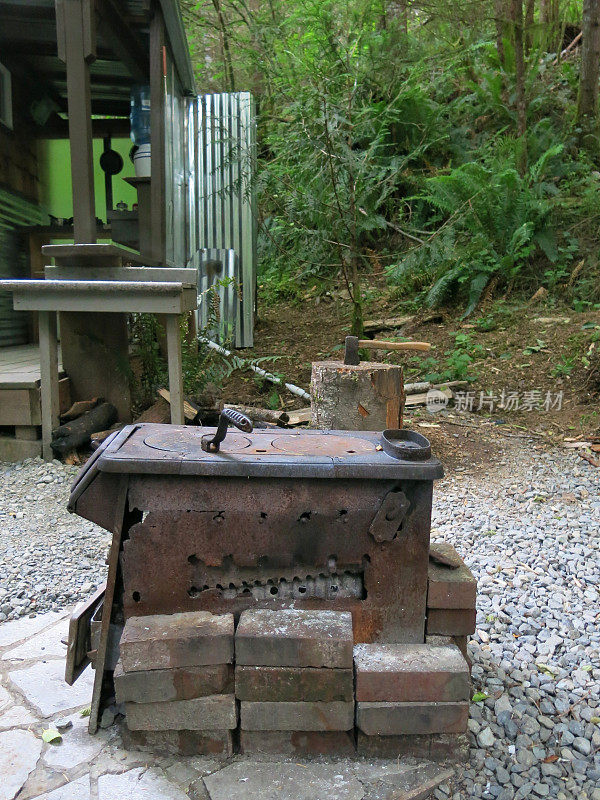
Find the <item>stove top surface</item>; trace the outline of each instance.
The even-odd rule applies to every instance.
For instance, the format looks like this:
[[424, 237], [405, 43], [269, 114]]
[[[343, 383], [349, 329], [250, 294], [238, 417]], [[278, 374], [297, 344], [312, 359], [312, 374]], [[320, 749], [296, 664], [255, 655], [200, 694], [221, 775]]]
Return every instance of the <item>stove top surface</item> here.
[[259, 429], [247, 434], [230, 428], [218, 452], [205, 452], [201, 446], [202, 437], [214, 434], [215, 428], [180, 426], [145, 423], [130, 425], [123, 429], [97, 454], [96, 465], [100, 471], [169, 474], [190, 474], [223, 476], [356, 478], [432, 480], [443, 476], [442, 464], [430, 454], [429, 442], [422, 435], [407, 431], [388, 431], [384, 432]]

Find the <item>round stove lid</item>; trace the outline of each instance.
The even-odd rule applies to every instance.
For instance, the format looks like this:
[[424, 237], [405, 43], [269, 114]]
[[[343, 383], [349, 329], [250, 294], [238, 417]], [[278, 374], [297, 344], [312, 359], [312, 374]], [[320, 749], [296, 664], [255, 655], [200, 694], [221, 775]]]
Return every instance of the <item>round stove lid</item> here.
[[295, 456], [312, 456], [349, 457], [362, 455], [375, 452], [376, 448], [375, 444], [367, 440], [351, 436], [325, 435], [288, 434], [277, 437], [272, 440], [272, 447], [279, 452]]
[[[202, 437], [205, 433], [205, 429], [199, 428], [195, 429], [189, 427], [182, 430], [163, 431], [152, 433], [145, 437], [144, 442], [148, 447], [167, 452], [175, 452], [183, 455], [196, 456], [206, 456], [201, 446]], [[229, 432], [226, 438], [221, 444], [220, 453], [240, 453], [251, 446], [252, 440], [247, 436], [237, 433]]]

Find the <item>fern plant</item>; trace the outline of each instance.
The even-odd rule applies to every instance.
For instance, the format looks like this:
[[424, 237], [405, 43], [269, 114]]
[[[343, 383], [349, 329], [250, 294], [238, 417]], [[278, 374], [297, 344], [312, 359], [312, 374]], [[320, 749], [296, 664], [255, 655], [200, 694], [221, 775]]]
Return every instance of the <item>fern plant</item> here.
[[457, 290], [466, 298], [465, 317], [475, 309], [491, 279], [512, 282], [538, 250], [551, 262], [556, 260], [557, 248], [552, 216], [557, 185], [546, 177], [551, 163], [562, 152], [562, 145], [554, 145], [542, 154], [522, 178], [511, 160], [488, 165], [471, 162], [451, 170], [448, 174], [435, 176], [425, 181], [425, 190], [417, 199], [429, 209], [430, 220], [440, 224], [439, 229], [421, 246], [415, 249], [391, 272], [397, 276], [409, 270], [428, 269], [434, 282], [426, 296], [427, 305], [434, 306], [447, 299], [449, 294]]

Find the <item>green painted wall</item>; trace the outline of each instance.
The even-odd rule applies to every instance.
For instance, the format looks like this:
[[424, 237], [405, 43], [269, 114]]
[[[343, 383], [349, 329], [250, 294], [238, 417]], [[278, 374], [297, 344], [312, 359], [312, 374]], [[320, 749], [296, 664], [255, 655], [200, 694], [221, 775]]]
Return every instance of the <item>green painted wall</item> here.
[[[46, 212], [58, 217], [71, 218], [73, 214], [69, 144], [68, 140], [40, 140], [38, 153], [40, 169], [40, 200]], [[121, 173], [113, 177], [113, 201], [114, 205], [121, 201], [126, 202], [129, 208], [137, 201], [137, 192], [122, 179], [134, 176], [134, 168], [128, 154], [133, 143], [128, 139], [113, 139], [111, 147], [122, 155], [124, 163]], [[100, 156], [103, 150], [103, 140], [94, 139], [94, 172], [96, 216], [106, 222], [106, 210], [104, 180], [104, 174], [99, 165]]]

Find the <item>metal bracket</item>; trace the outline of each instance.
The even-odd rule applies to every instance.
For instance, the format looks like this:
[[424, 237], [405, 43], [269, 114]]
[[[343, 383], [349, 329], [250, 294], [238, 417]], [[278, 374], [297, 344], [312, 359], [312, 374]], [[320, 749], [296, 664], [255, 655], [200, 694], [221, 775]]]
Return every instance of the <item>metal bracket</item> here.
[[369, 528], [370, 535], [378, 542], [392, 541], [396, 537], [399, 528], [407, 513], [411, 503], [402, 491], [391, 491], [385, 497], [380, 507], [374, 517]]

